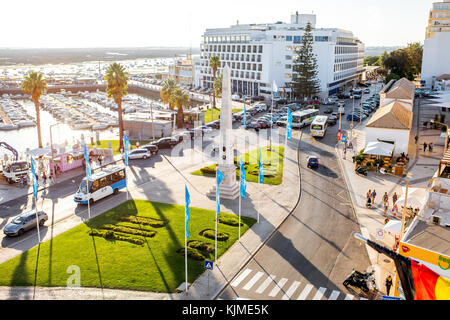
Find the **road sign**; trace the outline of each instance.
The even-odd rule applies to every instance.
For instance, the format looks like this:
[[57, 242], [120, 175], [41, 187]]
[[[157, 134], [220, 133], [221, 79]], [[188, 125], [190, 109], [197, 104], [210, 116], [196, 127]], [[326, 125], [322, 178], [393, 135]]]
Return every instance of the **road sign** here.
[[341, 140], [342, 134], [339, 132], [338, 131], [337, 138], [339, 140]]
[[381, 240], [384, 239], [385, 233], [383, 229], [379, 228], [377, 228], [376, 233], [376, 238]]
[[205, 269], [209, 270], [213, 270], [213, 262], [211, 261], [205, 260]]
[[398, 297], [383, 296], [382, 296], [382, 300], [402, 300]]

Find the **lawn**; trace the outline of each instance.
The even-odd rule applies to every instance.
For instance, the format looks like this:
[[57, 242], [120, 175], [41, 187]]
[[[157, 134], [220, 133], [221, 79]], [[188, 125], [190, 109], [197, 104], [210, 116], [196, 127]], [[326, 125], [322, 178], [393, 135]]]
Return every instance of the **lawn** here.
[[[181, 249], [184, 253], [184, 206], [152, 202], [141, 200], [130, 200], [105, 213], [54, 238], [0, 265], [0, 286], [33, 286], [35, 282], [37, 286], [45, 287], [58, 286], [65, 287], [70, 274], [67, 270], [69, 266], [78, 266], [80, 270], [82, 287], [96, 287], [151, 291], [156, 292], [176, 292], [176, 288], [185, 281], [184, 256], [176, 251]], [[215, 228], [215, 211], [190, 207], [189, 240], [199, 240], [214, 248], [214, 241], [199, 235], [202, 231]], [[92, 230], [101, 230], [110, 225], [140, 232], [145, 231], [157, 234], [152, 237], [132, 236], [118, 232], [116, 234], [126, 237], [144, 240], [142, 245], [120, 240], [107, 239], [89, 234]], [[218, 223], [218, 231], [230, 235], [227, 241], [218, 241], [218, 256], [222, 255], [238, 238], [238, 227]], [[188, 280], [191, 284], [204, 270], [204, 262], [188, 258]], [[119, 222], [118, 217], [122, 219], [136, 216], [143, 221], [154, 221], [163, 224], [152, 226], [143, 223]], [[253, 218], [242, 217], [241, 234], [245, 233], [255, 222]], [[202, 253], [208, 260], [214, 260], [214, 252]], [[222, 218], [235, 219], [235, 215], [221, 213]]]
[[[272, 151], [266, 150], [270, 147], [265, 148], [261, 148], [262, 161], [264, 170], [264, 180], [265, 184], [274, 185], [279, 185], [282, 183], [283, 171], [283, 165], [284, 147], [272, 146]], [[246, 171], [246, 177], [248, 182], [258, 182], [258, 162], [259, 152], [257, 149], [243, 155], [242, 157]], [[215, 177], [215, 175], [217, 164], [202, 168], [199, 170], [192, 172], [193, 175], [205, 176], [210, 177]], [[236, 174], [238, 181], [240, 177], [240, 170], [239, 166], [240, 162], [240, 157], [235, 157], [234, 160], [236, 168]]]
[[[205, 124], [213, 121], [219, 119], [220, 111], [220, 109], [209, 109], [204, 111], [205, 116], [204, 121], [205, 119]], [[237, 109], [233, 108], [232, 111], [233, 113], [242, 111], [242, 109]], [[212, 110], [214, 111], [211, 111]]]
[[[94, 143], [94, 145], [92, 144], [88, 144], [92, 147], [95, 145], [95, 146], [100, 149], [105, 149], [109, 148], [109, 141], [111, 144], [111, 146], [113, 150], [113, 154], [116, 155], [116, 154], [120, 154], [119, 147], [119, 140], [101, 140], [99, 141]], [[141, 146], [152, 142], [152, 140], [140, 140], [142, 141], [136, 140], [130, 140], [130, 144], [132, 149], [136, 147], [136, 144], [138, 141]]]

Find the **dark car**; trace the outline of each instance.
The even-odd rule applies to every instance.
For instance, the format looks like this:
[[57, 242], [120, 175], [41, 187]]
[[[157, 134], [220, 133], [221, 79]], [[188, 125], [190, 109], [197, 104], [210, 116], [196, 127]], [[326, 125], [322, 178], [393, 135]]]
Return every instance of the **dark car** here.
[[169, 138], [162, 138], [158, 140], [158, 141], [154, 143], [159, 149], [170, 149], [174, 147], [177, 143], [177, 141], [172, 138], [168, 137]]
[[260, 127], [260, 124], [257, 122], [250, 122], [252, 123], [248, 123], [246, 127], [247, 131], [249, 129], [258, 129], [259, 131]]
[[157, 145], [151, 144], [147, 144], [140, 147], [143, 148], [144, 148], [148, 150], [153, 155], [158, 153], [159, 149]]
[[359, 121], [360, 119], [359, 115], [355, 114], [351, 114], [347, 115], [347, 120], [351, 121], [352, 119], [355, 120]]
[[317, 156], [308, 156], [307, 161], [307, 167], [312, 168], [318, 168], [319, 164], [319, 161]]
[[328, 125], [332, 126], [336, 124], [337, 122], [337, 120], [333, 118], [328, 118], [327, 123]]
[[258, 120], [257, 123], [261, 129], [264, 129], [270, 127], [270, 126], [269, 122], [262, 120]]
[[328, 108], [325, 108], [324, 113], [327, 114], [331, 114], [333, 111], [334, 110], [330, 107], [326, 107]]

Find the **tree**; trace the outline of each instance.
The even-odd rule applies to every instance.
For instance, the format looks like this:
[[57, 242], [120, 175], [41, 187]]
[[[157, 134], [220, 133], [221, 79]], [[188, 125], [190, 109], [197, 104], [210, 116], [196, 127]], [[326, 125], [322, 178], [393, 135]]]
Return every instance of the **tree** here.
[[294, 58], [293, 73], [292, 81], [290, 85], [296, 98], [304, 99], [309, 98], [320, 92], [320, 87], [318, 78], [317, 63], [317, 58], [313, 51], [313, 43], [312, 28], [309, 22], [305, 28], [305, 32], [302, 38], [302, 45], [298, 51], [295, 51], [298, 56]]
[[221, 96], [222, 92], [223, 74], [219, 74], [215, 80], [213, 84], [214, 91], [216, 96]]
[[421, 71], [422, 60], [423, 52], [423, 46], [419, 43], [411, 43], [405, 48], [399, 49], [392, 52], [388, 54], [385, 52], [382, 57], [382, 65], [386, 70], [388, 74], [392, 73], [396, 75], [400, 78], [404, 77], [412, 81]]
[[125, 70], [125, 67], [118, 63], [114, 62], [107, 68], [106, 73], [105, 80], [107, 81], [106, 92], [108, 98], [112, 98], [118, 107], [119, 130], [120, 134], [120, 142], [119, 149], [122, 150], [123, 148], [123, 142], [124, 130], [123, 121], [122, 98], [129, 93], [127, 92], [128, 86], [128, 74]]
[[179, 128], [183, 128], [184, 126], [184, 117], [183, 108], [184, 106], [188, 106], [190, 101], [189, 94], [185, 91], [180, 88], [181, 87], [176, 87], [173, 91], [169, 99], [170, 103], [177, 108], [177, 117], [176, 121], [178, 129]]
[[[24, 81], [22, 83], [22, 89], [26, 94], [30, 94], [33, 101], [35, 105], [36, 115], [36, 122], [38, 134], [38, 140], [39, 148], [43, 148], [42, 142], [40, 120], [40, 107], [39, 100], [43, 93], [47, 92], [47, 82], [43, 77], [43, 73], [38, 73], [34, 71], [30, 71], [25, 77]], [[53, 146], [50, 147], [53, 148]]]
[[174, 107], [170, 100], [170, 96], [171, 97], [173, 92], [177, 87], [177, 85], [174, 79], [170, 78], [163, 82], [162, 87], [160, 91], [160, 96], [162, 99], [163, 103], [168, 103], [169, 105], [169, 109], [173, 111]]
[[[211, 56], [210, 59], [209, 63], [213, 73], [213, 85], [214, 85], [216, 77], [216, 74], [220, 65], [220, 58], [217, 56]], [[214, 89], [213, 91], [213, 107], [215, 110], [216, 106], [216, 94]]]
[[380, 58], [382, 57], [380, 56], [371, 56], [364, 58], [364, 64], [368, 66], [381, 66], [381, 62], [382, 62]]

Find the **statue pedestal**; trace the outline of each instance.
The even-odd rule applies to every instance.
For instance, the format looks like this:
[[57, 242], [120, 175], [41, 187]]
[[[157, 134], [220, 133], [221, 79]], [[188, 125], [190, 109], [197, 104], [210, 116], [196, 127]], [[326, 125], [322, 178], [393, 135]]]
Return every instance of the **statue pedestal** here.
[[[235, 200], [239, 196], [240, 188], [239, 184], [236, 180], [236, 169], [234, 165], [219, 165], [218, 170], [224, 174], [224, 178], [222, 182], [219, 187], [220, 198], [223, 199]], [[207, 194], [207, 196], [216, 197], [216, 184], [214, 184], [211, 189]]]

